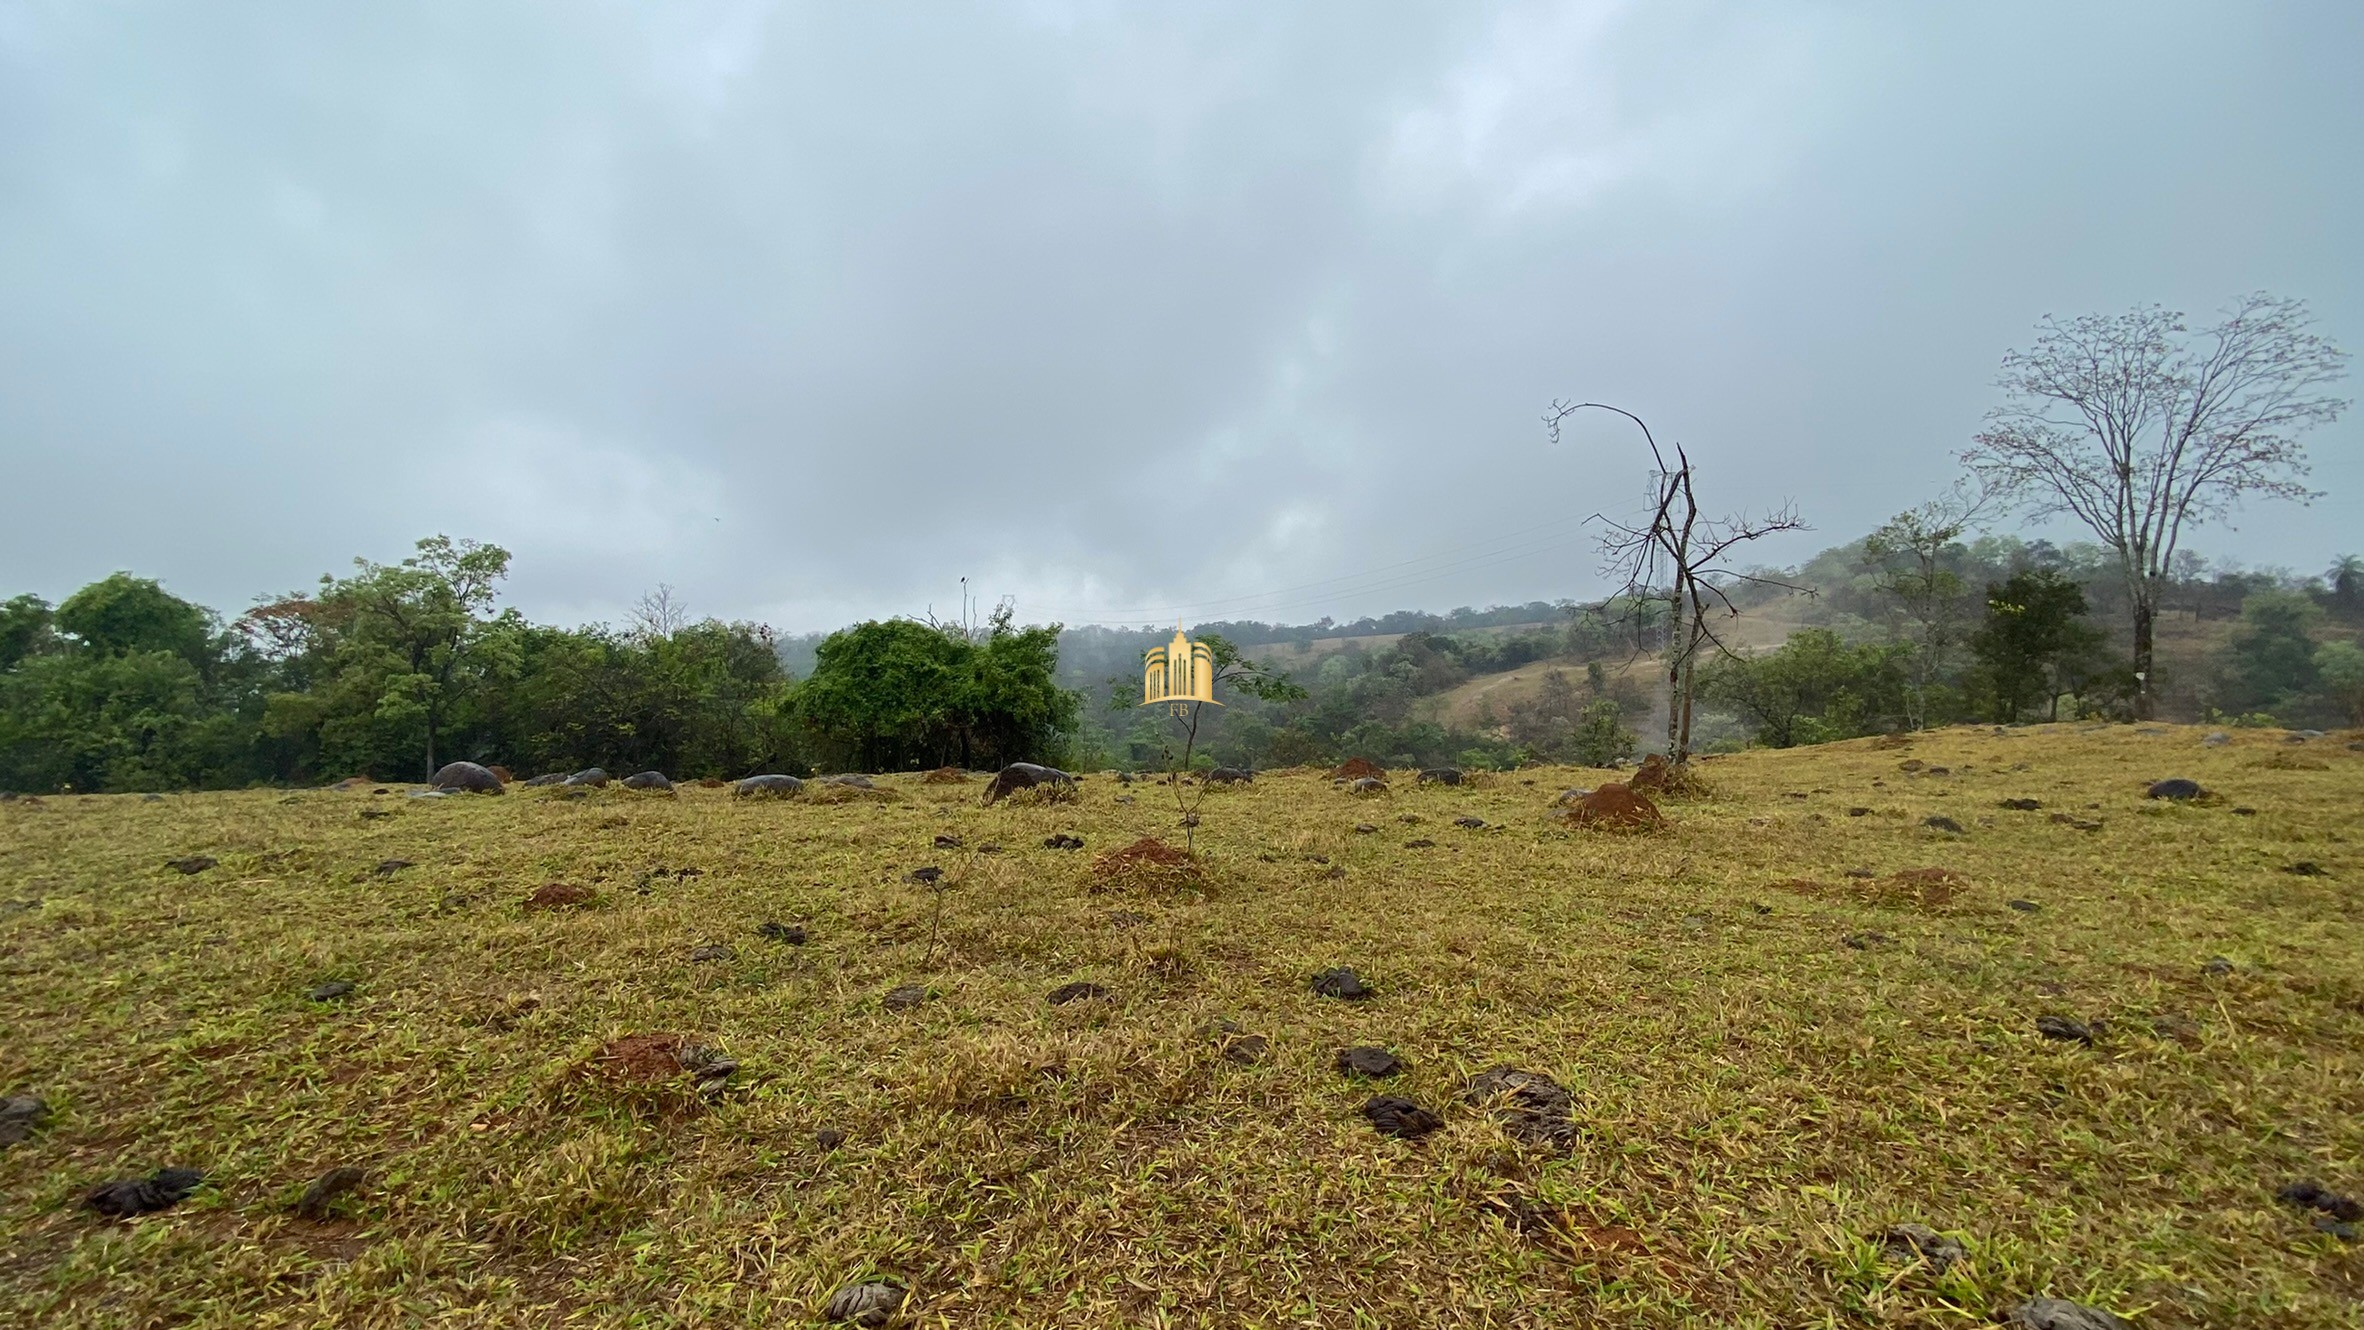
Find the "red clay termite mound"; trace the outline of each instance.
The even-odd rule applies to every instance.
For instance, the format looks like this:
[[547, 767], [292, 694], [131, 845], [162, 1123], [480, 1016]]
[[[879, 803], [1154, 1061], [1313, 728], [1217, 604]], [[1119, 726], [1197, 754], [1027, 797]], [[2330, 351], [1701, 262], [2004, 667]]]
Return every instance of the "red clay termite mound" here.
[[1384, 777], [1386, 769], [1364, 757], [1355, 757], [1349, 759], [1331, 771], [1329, 777], [1335, 780], [1340, 779], [1349, 780], [1370, 777]]
[[1646, 795], [1623, 783], [1609, 783], [1574, 802], [1558, 815], [1571, 826], [1620, 831], [1656, 830], [1664, 827], [1664, 819], [1654, 804]]

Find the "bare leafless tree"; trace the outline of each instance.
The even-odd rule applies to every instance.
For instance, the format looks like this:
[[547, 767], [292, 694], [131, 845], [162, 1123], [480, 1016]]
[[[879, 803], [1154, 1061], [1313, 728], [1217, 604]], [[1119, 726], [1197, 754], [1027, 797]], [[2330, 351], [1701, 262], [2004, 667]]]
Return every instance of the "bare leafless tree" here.
[[2166, 576], [2186, 526], [2220, 517], [2250, 496], [2309, 502], [2302, 432], [2337, 419], [2348, 402], [2318, 391], [2343, 376], [2347, 353], [2312, 331], [2304, 302], [2258, 293], [2234, 303], [2212, 327], [2189, 333], [2183, 314], [2153, 306], [2119, 314], [2043, 320], [2033, 347], [2006, 355], [1997, 385], [2006, 396], [1961, 459], [1995, 492], [2032, 516], [2070, 514], [2114, 553], [2132, 606], [2137, 717], [2153, 715], [2153, 631]]
[[1624, 409], [1596, 402], [1555, 402], [1543, 418], [1552, 443], [1559, 442], [1562, 423], [1580, 409], [1601, 409], [1624, 417], [1640, 428], [1653, 455], [1651, 513], [1639, 526], [1595, 514], [1592, 519], [1605, 525], [1603, 573], [1622, 583], [1621, 597], [1631, 602], [1665, 601], [1670, 609], [1667, 672], [1669, 691], [1668, 758], [1679, 766], [1690, 759], [1697, 659], [1704, 647], [1732, 654], [1710, 620], [1711, 608], [1725, 618], [1738, 617], [1726, 587], [1746, 583], [1809, 590], [1754, 571], [1732, 567], [1724, 561], [1735, 548], [1776, 532], [1807, 529], [1791, 504], [1755, 520], [1742, 515], [1719, 519], [1702, 518], [1696, 497], [1693, 466], [1681, 444], [1674, 445], [1672, 466], [1644, 421]]
[[669, 639], [689, 623], [688, 607], [674, 588], [661, 582], [655, 589], [642, 595], [635, 604], [630, 617], [633, 634], [645, 640], [653, 641]]

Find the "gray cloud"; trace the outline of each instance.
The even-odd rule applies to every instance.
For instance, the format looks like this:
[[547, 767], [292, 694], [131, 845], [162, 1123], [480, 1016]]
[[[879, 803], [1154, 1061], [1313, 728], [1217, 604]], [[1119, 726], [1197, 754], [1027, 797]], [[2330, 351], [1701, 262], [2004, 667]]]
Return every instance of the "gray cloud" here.
[[[1886, 6], [994, 6], [444, 6], [394, 17], [337, 5], [0, 8], [0, 582], [53, 595], [124, 566], [227, 609], [441, 529], [514, 549], [513, 601], [545, 618], [614, 618], [646, 586], [670, 581], [700, 610], [806, 628], [955, 602], [959, 575], [1032, 617], [1310, 616], [1593, 593], [1593, 556], [1573, 520], [1640, 492], [1635, 441], [1597, 421], [1548, 450], [1536, 417], [1556, 394], [1615, 399], [1694, 447], [1720, 504], [1797, 500], [1821, 531], [1771, 552], [1796, 558], [1934, 492], [1987, 404], [1994, 363], [2040, 316], [2160, 301], [2201, 312], [2255, 287], [2308, 298], [2334, 336], [2360, 341], [2364, 100], [2348, 70], [2364, 21], [2348, 4], [1937, 10]], [[2364, 529], [2355, 418], [2312, 440], [2325, 502], [2202, 533], [2206, 548], [2311, 567]]]

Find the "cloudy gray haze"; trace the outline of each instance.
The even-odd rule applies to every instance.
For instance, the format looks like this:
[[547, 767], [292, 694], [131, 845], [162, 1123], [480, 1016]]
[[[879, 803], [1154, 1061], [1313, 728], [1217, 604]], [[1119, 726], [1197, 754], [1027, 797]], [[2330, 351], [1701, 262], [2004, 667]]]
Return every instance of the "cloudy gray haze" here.
[[[2202, 313], [2252, 288], [2303, 298], [2351, 350], [2363, 345], [2364, 5], [1535, 5], [111, 5], [0, 0], [0, 590], [58, 594], [121, 567], [228, 610], [442, 530], [514, 550], [509, 599], [537, 618], [609, 619], [659, 581], [700, 611], [802, 629], [956, 603], [958, 575], [1031, 618], [1310, 617], [1595, 593], [1594, 558], [1573, 519], [1641, 492], [1636, 441], [1597, 420], [1551, 451], [1537, 417], [1560, 394], [1612, 399], [1693, 447], [1717, 506], [1794, 497], [1819, 531], [1770, 553], [1798, 559], [1936, 491], [1990, 400], [1995, 364], [2042, 317], [2160, 302]], [[2201, 549], [2309, 569], [2364, 543], [2364, 414], [2310, 438], [2325, 501], [2200, 532]]]

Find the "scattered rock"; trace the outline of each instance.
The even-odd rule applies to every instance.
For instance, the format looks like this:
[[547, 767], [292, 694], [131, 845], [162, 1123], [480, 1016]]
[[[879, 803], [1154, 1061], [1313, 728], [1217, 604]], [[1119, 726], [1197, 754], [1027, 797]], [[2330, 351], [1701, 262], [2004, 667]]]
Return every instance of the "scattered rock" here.
[[1548, 1075], [1501, 1064], [1471, 1078], [1464, 1090], [1465, 1101], [1490, 1111], [1512, 1137], [1536, 1145], [1564, 1145], [1573, 1135], [1572, 1098], [1566, 1088]]
[[2343, 1242], [2355, 1242], [2364, 1237], [2364, 1228], [2354, 1222], [2337, 1220], [2327, 1216], [2319, 1216], [2313, 1222], [2313, 1228]]
[[376, 820], [390, 817], [392, 814], [386, 810], [374, 808], [362, 808], [357, 815], [363, 820]]
[[2006, 810], [2019, 811], [2039, 811], [2042, 806], [2040, 801], [2032, 798], [2007, 798], [2000, 801], [1998, 806]]
[[933, 839], [933, 848], [948, 850], [956, 850], [962, 848], [964, 842], [959, 835], [950, 833], [939, 833]]
[[1047, 996], [1047, 1001], [1052, 1005], [1064, 1005], [1075, 1002], [1108, 998], [1109, 990], [1095, 983], [1079, 981], [1063, 985], [1051, 991]]
[[869, 776], [857, 773], [841, 773], [816, 777], [818, 783], [856, 789], [867, 790], [877, 788]]
[[412, 861], [398, 858], [389, 858], [378, 863], [372, 871], [376, 876], [389, 876], [413, 866]]
[[1415, 838], [1404, 843], [1404, 849], [1418, 849], [1431, 848], [1436, 844], [1432, 839], [1424, 838]]
[[931, 865], [914, 869], [905, 875], [905, 881], [922, 885], [933, 886], [943, 879], [943, 871], [940, 867]]
[[1317, 996], [1352, 1001], [1365, 1000], [1375, 995], [1376, 990], [1367, 985], [1353, 969], [1348, 967], [1333, 967], [1316, 974], [1310, 982], [1311, 991]]
[[975, 851], [979, 854], [998, 854], [1002, 852], [1002, 846], [989, 842], [980, 844]]
[[1403, 1070], [1403, 1065], [1398, 1058], [1386, 1049], [1374, 1046], [1356, 1046], [1338, 1050], [1335, 1056], [1335, 1066], [1340, 1073], [1378, 1078], [1391, 1077]]
[[546, 910], [571, 908], [583, 905], [591, 901], [594, 893], [589, 888], [563, 883], [550, 883], [536, 890], [524, 903], [527, 910]]
[[688, 958], [692, 963], [728, 962], [736, 958], [735, 950], [727, 944], [719, 943], [711, 943], [698, 946], [689, 953]]
[[2327, 871], [2314, 861], [2295, 861], [2279, 871], [2296, 876], [2317, 877], [2328, 876]]
[[803, 790], [804, 782], [793, 776], [782, 774], [762, 774], [740, 780], [733, 787], [734, 797], [774, 796], [787, 797], [797, 795]]
[[1846, 816], [1853, 818], [1857, 818], [1869, 815], [1872, 811], [1869, 807], [1855, 806], [1846, 809]]
[[2257, 815], [2257, 811], [2254, 807], [2236, 806], [2230, 810], [2234, 816], [2252, 817]]
[[198, 1170], [167, 1167], [145, 1178], [115, 1180], [97, 1186], [85, 1195], [82, 1204], [104, 1215], [114, 1218], [128, 1218], [169, 1209], [182, 1201], [205, 1181], [205, 1175]]
[[0, 1100], [0, 1149], [24, 1141], [50, 1117], [50, 1110], [45, 1101], [35, 1096], [9, 1096]]
[[903, 1289], [891, 1283], [869, 1282], [840, 1287], [829, 1299], [824, 1310], [825, 1319], [835, 1322], [847, 1323], [870, 1330], [888, 1325], [906, 1295]]
[[320, 984], [307, 991], [306, 996], [308, 1000], [318, 1003], [330, 1002], [349, 996], [356, 991], [357, 984], [347, 980], [332, 980]]
[[2236, 968], [2235, 963], [2230, 959], [2221, 955], [2210, 957], [2203, 967], [2204, 974], [2215, 977], [2221, 977], [2233, 973]]
[[926, 987], [919, 985], [903, 985], [889, 991], [882, 1000], [882, 1005], [885, 1010], [898, 1012], [918, 1007], [928, 1001], [931, 995]]
[[1253, 772], [1239, 768], [1217, 767], [1208, 772], [1204, 782], [1209, 785], [1223, 785], [1252, 783], [1254, 779]]
[[1055, 850], [1081, 850], [1085, 843], [1081, 837], [1070, 833], [1059, 833], [1046, 838], [1043, 843], [1044, 848]]
[[2041, 907], [2035, 901], [2024, 899], [2014, 899], [2007, 902], [2008, 908], [2023, 913], [2034, 913], [2039, 911]]
[[758, 935], [770, 941], [793, 946], [805, 946], [809, 938], [806, 929], [800, 925], [785, 924], [777, 921], [766, 921], [757, 927]]
[[2231, 737], [2227, 732], [2217, 731], [2204, 736], [2202, 743], [2207, 746], [2223, 746], [2230, 743]]
[[163, 802], [164, 798], [161, 794], [155, 793], [142, 794], [142, 802]]
[[429, 783], [431, 790], [499, 795], [505, 791], [501, 779], [485, 766], [469, 761], [456, 761], [445, 765], [434, 773]]
[[1436, 783], [1452, 786], [1461, 786], [1465, 779], [1464, 775], [1458, 768], [1448, 767], [1421, 769], [1417, 776], [1417, 783], [1422, 784]]
[[2083, 832], [2098, 832], [2105, 824], [2099, 820], [2080, 818], [2064, 812], [2054, 812], [2049, 818], [2052, 823], [2064, 825]]
[[1615, 831], [1645, 831], [1664, 827], [1664, 819], [1650, 799], [1627, 784], [1612, 782], [1597, 789], [1566, 808], [1559, 816], [1570, 826]]
[[203, 872], [216, 866], [219, 860], [209, 856], [197, 855], [166, 861], [166, 866], [186, 875], [192, 875]]
[[1107, 917], [1107, 922], [1112, 926], [1120, 928], [1128, 928], [1150, 923], [1152, 920], [1150, 916], [1134, 911], [1113, 911]]
[[1884, 1256], [1893, 1262], [1908, 1263], [1916, 1260], [1925, 1261], [1934, 1273], [1943, 1274], [1955, 1264], [1967, 1258], [1967, 1249], [1958, 1241], [1922, 1224], [1904, 1223], [1887, 1228], [1880, 1236]]
[[1916, 773], [1924, 769], [1926, 763], [1920, 759], [1907, 759], [1899, 764], [1899, 770], [1908, 773]]
[[1846, 934], [1841, 940], [1843, 945], [1856, 950], [1870, 950], [1884, 948], [1893, 944], [1894, 939], [1883, 932], [1876, 930], [1865, 930], [1860, 932]]
[[624, 778], [620, 783], [623, 789], [638, 791], [673, 792], [675, 788], [673, 782], [662, 773], [654, 771], [643, 771]]
[[1269, 1051], [1269, 1042], [1264, 1036], [1251, 1034], [1238, 1034], [1224, 1037], [1220, 1042], [1220, 1055], [1226, 1060], [1239, 1065], [1254, 1065], [1262, 1061]]
[[430, 789], [411, 792], [407, 797], [413, 800], [437, 800], [451, 798], [460, 791]]
[[319, 1221], [329, 1218], [335, 1201], [359, 1187], [366, 1177], [364, 1171], [354, 1166], [338, 1166], [329, 1169], [307, 1186], [295, 1205], [295, 1213], [308, 1220]]
[[2364, 1219], [2364, 1204], [2351, 1197], [2330, 1191], [2314, 1180], [2296, 1180], [2282, 1187], [2276, 1194], [2277, 1199], [2286, 1204], [2302, 1209], [2318, 1211], [2335, 1221], [2356, 1222]]
[[1388, 784], [1382, 779], [1372, 775], [1351, 780], [1346, 787], [1348, 794], [1360, 796], [1372, 796], [1388, 793]]
[[1454, 819], [1453, 825], [1468, 829], [1482, 829], [1487, 825], [1484, 819], [1471, 815], [1462, 815]]
[[2005, 1324], [2021, 1330], [2131, 1330], [2126, 1322], [2110, 1312], [2065, 1300], [2039, 1297], [2027, 1300], [2004, 1312]]
[[1940, 815], [1931, 815], [1923, 819], [1921, 825], [1930, 829], [1957, 835], [1964, 834], [1964, 830], [1958, 822], [1948, 816]]
[[2078, 1043], [2090, 1046], [2094, 1041], [2093, 1029], [2086, 1023], [2062, 1016], [2046, 1014], [2035, 1018], [2034, 1026], [2039, 1034], [2049, 1040]]
[[1005, 797], [1023, 790], [1040, 788], [1072, 792], [1075, 786], [1075, 778], [1064, 771], [1031, 763], [1012, 763], [1000, 770], [988, 783], [983, 796], [983, 805], [990, 806]]
[[566, 777], [562, 784], [569, 787], [603, 787], [610, 783], [611, 777], [603, 768], [591, 767], [574, 773]]
[[833, 1151], [839, 1148], [845, 1143], [846, 1135], [843, 1131], [832, 1128], [822, 1128], [815, 1133], [814, 1144], [823, 1151]]
[[2171, 778], [2154, 783], [2146, 790], [2146, 798], [2182, 801], [2196, 800], [2204, 796], [2205, 791], [2194, 781], [2183, 778]]
[[1439, 1129], [1443, 1124], [1441, 1117], [1433, 1111], [1413, 1101], [1399, 1097], [1382, 1095], [1371, 1098], [1360, 1109], [1361, 1114], [1383, 1135], [1400, 1139], [1416, 1139]]
[[1365, 823], [1357, 823], [1353, 829], [1358, 834], [1374, 834], [1378, 829], [1375, 824]]
[[538, 775], [523, 782], [525, 788], [542, 788], [564, 783], [568, 778], [566, 773], [551, 772]]

